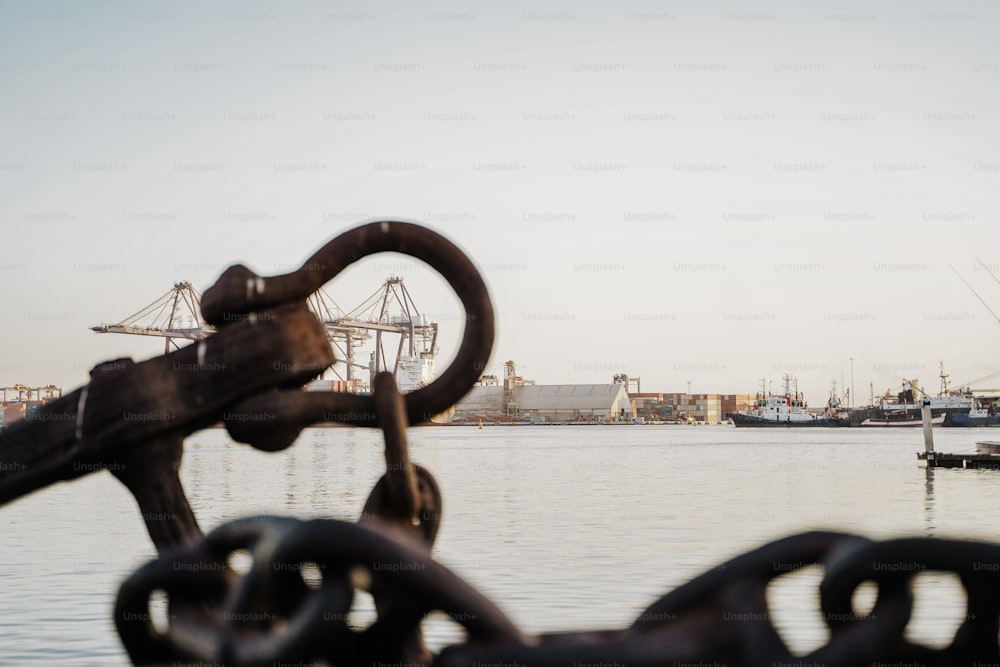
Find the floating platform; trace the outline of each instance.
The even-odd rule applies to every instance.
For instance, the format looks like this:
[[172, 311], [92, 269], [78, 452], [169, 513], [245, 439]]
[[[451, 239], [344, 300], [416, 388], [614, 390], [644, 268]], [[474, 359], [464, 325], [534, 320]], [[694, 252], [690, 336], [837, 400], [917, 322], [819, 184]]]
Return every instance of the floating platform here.
[[929, 467], [946, 468], [977, 469], [993, 469], [1000, 470], [1000, 441], [983, 441], [976, 443], [977, 452], [973, 454], [958, 454], [931, 452], [924, 452], [918, 453], [918, 460], [925, 460]]

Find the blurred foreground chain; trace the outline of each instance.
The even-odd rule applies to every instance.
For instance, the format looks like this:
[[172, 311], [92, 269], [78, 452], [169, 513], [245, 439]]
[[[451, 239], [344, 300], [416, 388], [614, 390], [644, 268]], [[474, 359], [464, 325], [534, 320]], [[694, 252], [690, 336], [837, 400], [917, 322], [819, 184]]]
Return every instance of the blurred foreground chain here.
[[[525, 636], [496, 606], [414, 543], [380, 527], [329, 520], [300, 521], [275, 517], [229, 523], [210, 533], [200, 545], [166, 555], [136, 571], [121, 587], [114, 612], [119, 633], [135, 664], [263, 666], [322, 664], [363, 667], [435, 665], [442, 667], [487, 667], [494, 665], [525, 667], [676, 667], [718, 665], [755, 667], [920, 665], [982, 667], [1000, 662], [997, 643], [1000, 610], [1000, 545], [921, 538], [876, 542], [843, 533], [811, 532], [784, 538], [721, 564], [657, 600], [626, 629]], [[765, 594], [769, 581], [812, 564], [826, 568], [817, 598], [831, 637], [825, 645], [803, 657], [791, 654], [772, 622]], [[958, 574], [968, 597], [966, 617], [949, 648], [935, 649], [906, 638], [904, 632], [912, 612], [911, 579], [930, 569]], [[426, 614], [440, 610], [466, 630], [467, 638], [434, 656], [413, 654], [406, 642]], [[165, 591], [172, 602], [216, 605], [212, 623], [177, 614], [163, 630], [154, 629], [149, 604], [152, 591]], [[365, 629], [350, 614], [355, 589], [374, 591], [391, 591], [395, 605]], [[254, 559], [249, 573], [226, 584], [204, 573], [218, 572], [236, 549], [251, 549]], [[852, 596], [863, 582], [875, 582], [879, 591], [873, 608], [863, 613], [852, 608]], [[308, 586], [301, 575], [311, 568], [321, 574]]]
[[[784, 538], [723, 563], [658, 599], [626, 629], [527, 636], [491, 602], [429, 555], [442, 517], [442, 495], [431, 473], [410, 461], [405, 429], [451, 407], [470, 389], [486, 366], [493, 342], [493, 311], [483, 280], [468, 258], [442, 236], [408, 223], [378, 221], [335, 237], [292, 274], [263, 279], [241, 265], [229, 268], [203, 296], [202, 312], [218, 333], [183, 350], [137, 364], [124, 358], [96, 367], [87, 386], [47, 406], [0, 437], [0, 504], [57, 482], [108, 469], [132, 491], [160, 556], [123, 582], [116, 601], [114, 623], [135, 665], [229, 665], [234, 667], [321, 664], [354, 667], [634, 667], [927, 665], [1000, 665], [1000, 545], [921, 538], [876, 542], [843, 533], [813, 532]], [[372, 396], [302, 391], [301, 385], [335, 362], [322, 325], [306, 308], [305, 298], [357, 259], [385, 250], [410, 254], [436, 268], [454, 289], [466, 310], [466, 328], [456, 360], [432, 385], [402, 396], [389, 373], [376, 376]], [[177, 478], [185, 435], [221, 421], [234, 439], [271, 452], [290, 446], [304, 426], [325, 420], [382, 429], [387, 471], [374, 486], [358, 523], [272, 517], [227, 523], [203, 537]], [[825, 568], [817, 599], [830, 636], [827, 644], [803, 657], [791, 654], [772, 622], [765, 591], [773, 579], [812, 564]], [[967, 613], [950, 646], [936, 650], [905, 634], [913, 609], [912, 578], [925, 570], [957, 573], [967, 595]], [[466, 638], [433, 655], [424, 645], [419, 626], [426, 615], [439, 610], [466, 630]], [[352, 606], [358, 590], [372, 594], [377, 619], [361, 628]], [[859, 613], [853, 606], [854, 593], [867, 581], [878, 586], [873, 609]], [[169, 602], [162, 627], [157, 626], [153, 600], [159, 591]], [[241, 554], [252, 557], [248, 570], [240, 566]]]

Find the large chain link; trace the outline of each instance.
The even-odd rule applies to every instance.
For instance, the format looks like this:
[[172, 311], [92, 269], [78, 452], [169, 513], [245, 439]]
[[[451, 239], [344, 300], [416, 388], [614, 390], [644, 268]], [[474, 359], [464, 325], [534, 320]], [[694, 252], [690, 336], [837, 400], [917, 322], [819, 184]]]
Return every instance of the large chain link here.
[[[90, 383], [0, 435], [0, 504], [56, 482], [107, 468], [132, 491], [143, 515], [172, 518], [146, 524], [160, 557], [139, 569], [120, 588], [115, 609], [116, 628], [134, 664], [266, 666], [320, 662], [341, 666], [542, 667], [728, 665], [1000, 665], [1000, 545], [935, 539], [871, 540], [843, 533], [815, 532], [783, 538], [717, 566], [657, 600], [626, 629], [527, 636], [480, 592], [429, 556], [442, 516], [442, 493], [430, 472], [410, 462], [405, 428], [442, 412], [464, 395], [485, 368], [493, 342], [493, 311], [483, 280], [466, 256], [442, 236], [407, 222], [378, 222], [351, 230], [330, 241], [294, 273], [264, 279], [242, 266], [230, 267], [204, 295], [202, 312], [219, 333], [183, 350], [137, 364], [121, 359], [94, 368]], [[321, 325], [305, 306], [305, 298], [357, 259], [383, 251], [405, 252], [440, 271], [461, 300], [467, 315], [463, 341], [453, 364], [432, 385], [403, 396], [389, 373], [376, 376], [372, 396], [301, 391], [301, 385], [335, 362]], [[221, 420], [234, 439], [271, 452], [290, 446], [304, 426], [325, 420], [383, 429], [387, 472], [375, 484], [358, 523], [269, 517], [226, 523], [203, 537], [177, 477], [185, 436]], [[826, 644], [805, 656], [792, 655], [771, 620], [765, 591], [774, 579], [812, 564], [825, 568], [817, 599], [830, 636]], [[967, 614], [948, 648], [933, 648], [905, 636], [913, 605], [913, 576], [931, 570], [957, 573], [967, 596]], [[422, 620], [432, 611], [441, 611], [466, 630], [466, 639], [432, 655], [419, 633]], [[375, 601], [376, 621], [360, 628], [351, 610], [357, 591], [368, 591]], [[857, 589], [868, 581], [878, 586], [872, 610], [860, 614], [852, 604]], [[157, 628], [151, 604], [155, 592], [165, 593], [170, 607], [164, 627]], [[252, 563], [244, 573], [237, 564], [239, 554], [249, 554]]]
[[[428, 556], [417, 544], [383, 528], [328, 520], [301, 522], [280, 517], [228, 523], [210, 534], [201, 545], [159, 559], [139, 570], [120, 588], [115, 620], [130, 656], [140, 666], [170, 659], [176, 664], [214, 663], [245, 667], [329, 660], [330, 664], [363, 666], [398, 665], [558, 667], [589, 665], [648, 667], [692, 665], [762, 666], [788, 665], [861, 666], [877, 665], [984, 666], [1000, 662], [997, 639], [1000, 628], [1000, 572], [1000, 545], [937, 539], [901, 539], [878, 542], [839, 532], [811, 532], [784, 538], [722, 563], [657, 600], [626, 629], [526, 636], [479, 592]], [[765, 591], [773, 580], [815, 563], [825, 567], [818, 598], [822, 617], [831, 635], [826, 644], [804, 656], [792, 654], [773, 623]], [[926, 571], [948, 571], [960, 576], [968, 601], [965, 618], [947, 649], [934, 648], [906, 638], [905, 631], [913, 610], [912, 578]], [[148, 601], [153, 590], [163, 590], [185, 604], [226, 600], [216, 611], [214, 624], [179, 616], [162, 634], [151, 629]], [[413, 651], [409, 642], [426, 613], [440, 609], [467, 631], [466, 641], [445, 647], [438, 657]], [[212, 572], [236, 549], [252, 547], [255, 561], [249, 574], [237, 579], [225, 596], [186, 573], [192, 569]], [[379, 609], [378, 621], [361, 631], [347, 625], [354, 589], [392, 593], [393, 606]], [[879, 590], [873, 608], [862, 613], [855, 609], [851, 600], [864, 582], [874, 582]], [[310, 590], [297, 576], [310, 562], [322, 570], [322, 585]], [[290, 590], [299, 596], [288, 605]]]

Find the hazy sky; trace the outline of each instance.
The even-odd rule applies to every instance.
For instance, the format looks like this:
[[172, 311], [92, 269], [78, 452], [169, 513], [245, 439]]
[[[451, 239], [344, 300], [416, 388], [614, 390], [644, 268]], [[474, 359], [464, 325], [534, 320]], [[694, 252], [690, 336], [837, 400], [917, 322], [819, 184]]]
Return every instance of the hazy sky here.
[[[162, 339], [92, 333], [88, 327], [132, 314], [184, 279], [204, 291], [227, 265], [242, 261], [264, 275], [290, 271], [331, 236], [370, 218], [401, 218], [424, 222], [458, 242], [484, 270], [499, 317], [493, 369], [514, 358], [525, 376], [546, 383], [609, 382], [616, 371], [640, 377], [646, 391], [751, 392], [791, 371], [812, 404], [822, 404], [832, 381], [853, 376], [859, 400], [913, 377], [935, 390], [939, 359], [957, 383], [1000, 372], [999, 325], [948, 265], [1000, 312], [1000, 286], [975, 258], [1000, 275], [997, 222], [1000, 173], [998, 6], [992, 3], [758, 3], [752, 10], [737, 2], [639, 3], [323, 3], [298, 0], [290, 3], [4, 3], [0, 11], [0, 220], [1, 383], [81, 385], [90, 366], [121, 355], [144, 359], [162, 352]], [[442, 324], [442, 356], [454, 351], [462, 316], [444, 283], [406, 257], [385, 255], [362, 262], [328, 287], [338, 304], [351, 309], [392, 273], [403, 276], [419, 307]]]

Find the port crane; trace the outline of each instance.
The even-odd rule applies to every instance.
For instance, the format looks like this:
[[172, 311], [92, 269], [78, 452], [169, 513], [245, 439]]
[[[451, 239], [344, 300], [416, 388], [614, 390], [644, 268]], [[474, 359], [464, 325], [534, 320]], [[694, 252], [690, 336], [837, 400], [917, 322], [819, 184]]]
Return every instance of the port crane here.
[[[371, 378], [383, 370], [390, 370], [384, 344], [384, 334], [395, 334], [399, 336], [398, 344], [391, 372], [398, 377], [401, 362], [405, 359], [417, 364], [424, 363], [432, 365], [437, 346], [438, 324], [427, 320], [418, 310], [401, 277], [391, 275], [382, 285], [358, 306], [333, 322], [332, 326], [343, 329], [354, 329], [365, 332], [374, 332], [375, 341], [370, 363]], [[353, 362], [353, 351], [348, 344], [348, 349], [352, 355], [348, 360]], [[392, 314], [394, 308], [398, 308], [399, 315]]]
[[[438, 325], [420, 314], [401, 277], [391, 275], [381, 286], [358, 306], [350, 311], [345, 311], [321, 288], [307, 298], [307, 305], [325, 327], [337, 361], [330, 369], [337, 378], [346, 381], [349, 391], [366, 391], [377, 373], [391, 368], [403, 390], [418, 388], [433, 371], [433, 359], [436, 352]], [[165, 338], [164, 354], [179, 346], [185, 340], [201, 340], [215, 333], [216, 329], [203, 320], [200, 313], [200, 295], [188, 281], [174, 283], [172, 289], [141, 310], [116, 323], [92, 326], [94, 332], [155, 336]], [[374, 349], [367, 364], [357, 361], [358, 350], [374, 339]], [[385, 352], [386, 335], [399, 335], [394, 359]], [[357, 367], [369, 371], [367, 382], [355, 376]], [[403, 382], [399, 375], [402, 365], [410, 378], [409, 383]]]
[[177, 339], [202, 340], [216, 330], [203, 321], [200, 314], [200, 295], [188, 281], [174, 283], [172, 289], [138, 312], [114, 324], [102, 324], [90, 328], [97, 333], [117, 333], [137, 335], [157, 336], [165, 338], [164, 354], [169, 353], [172, 345], [178, 349]]

